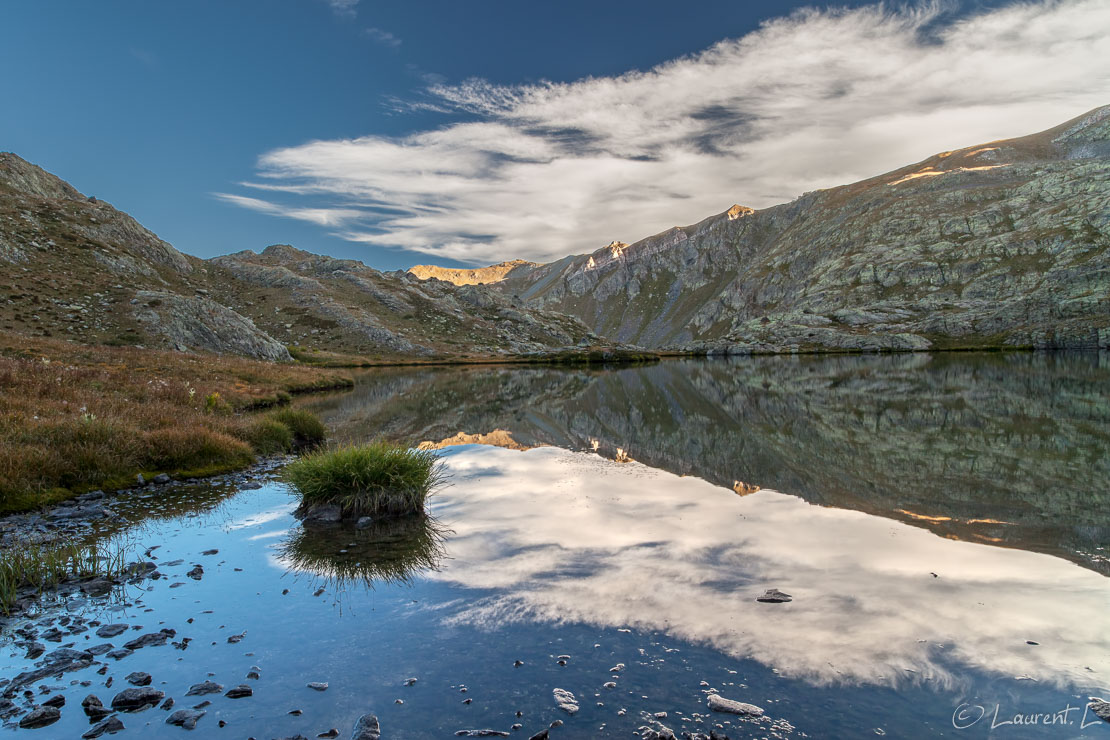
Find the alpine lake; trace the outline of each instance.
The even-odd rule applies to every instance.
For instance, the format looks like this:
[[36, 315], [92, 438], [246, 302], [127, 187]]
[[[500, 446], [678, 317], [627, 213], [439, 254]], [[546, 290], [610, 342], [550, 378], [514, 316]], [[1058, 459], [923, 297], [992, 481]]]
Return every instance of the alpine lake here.
[[[21, 710], [62, 695], [61, 720], [39, 730], [4, 728], [29, 737], [80, 738], [94, 726], [80, 702], [93, 693], [107, 706], [138, 672], [175, 704], [117, 713], [121, 738], [181, 737], [189, 731], [166, 720], [189, 708], [197, 737], [236, 738], [350, 737], [360, 715], [376, 714], [384, 738], [531, 737], [547, 729], [551, 738], [709, 737], [752, 738], [949, 737], [953, 738], [1110, 737], [1110, 725], [1087, 706], [1093, 696], [1110, 700], [1110, 363], [1105, 353], [952, 353], [936, 354], [667, 360], [654, 365], [572, 369], [521, 365], [393, 368], [359, 371], [353, 391], [301, 399], [345, 442], [387, 439], [441, 451], [448, 483], [431, 498], [427, 517], [305, 528], [291, 515], [296, 504], [275, 463], [240, 476], [136, 490], [111, 500], [114, 517], [95, 534], [154, 566], [100, 595], [71, 590], [45, 596], [31, 613], [1, 622], [0, 687]], [[713, 711], [711, 695], [759, 707], [758, 715]], [[222, 688], [187, 697], [190, 687], [207, 681]], [[225, 695], [242, 684], [250, 695]], [[64, 666], [51, 676], [35, 669]]]

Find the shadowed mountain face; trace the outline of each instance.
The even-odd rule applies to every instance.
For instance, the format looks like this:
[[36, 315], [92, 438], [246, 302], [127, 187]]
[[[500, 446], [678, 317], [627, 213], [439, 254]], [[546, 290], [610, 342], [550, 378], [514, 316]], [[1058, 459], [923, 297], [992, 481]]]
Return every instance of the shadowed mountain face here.
[[772, 357], [737, 360], [683, 360], [615, 371], [573, 371], [533, 368], [389, 369], [365, 374], [353, 392], [311, 403], [346, 440], [381, 436], [432, 447], [477, 443], [518, 449], [542, 445], [591, 450], [617, 460], [632, 459], [673, 473], [696, 476], [742, 494], [760, 486], [800, 496], [811, 503], [853, 509], [915, 523], [943, 535], [1060, 554], [1102, 572], [1110, 572], [1104, 548], [1110, 541], [1110, 403], [1105, 392], [1110, 374], [1105, 354], [963, 354], [860, 357]]
[[205, 261], [181, 253], [112, 205], [83, 195], [62, 180], [11, 153], [0, 153], [0, 330], [72, 339], [86, 343], [158, 346], [244, 355], [269, 360], [290, 360], [289, 346], [384, 358], [477, 355], [542, 351], [577, 344], [588, 332], [577, 319], [521, 305], [501, 293], [477, 284], [459, 287], [446, 282], [425, 283], [406, 273], [384, 273], [354, 261], [319, 256], [279, 244], [257, 253], [246, 251]]
[[656, 348], [696, 349], [729, 353], [805, 350], [928, 349], [1021, 346], [1044, 348], [1110, 347], [1110, 105], [1040, 134], [942, 153], [917, 164], [855, 184], [809, 193], [790, 203], [757, 211], [738, 206], [689, 227], [677, 227], [630, 245], [615, 241], [603, 249], [544, 265], [518, 265], [490, 284], [529, 303], [574, 315], [607, 339]]

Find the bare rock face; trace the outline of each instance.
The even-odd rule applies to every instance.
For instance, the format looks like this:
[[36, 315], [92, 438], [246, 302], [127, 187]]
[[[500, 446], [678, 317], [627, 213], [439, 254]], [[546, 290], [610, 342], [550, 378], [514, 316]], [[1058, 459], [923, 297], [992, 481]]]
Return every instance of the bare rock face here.
[[610, 340], [652, 347], [734, 354], [752, 352], [910, 350], [991, 347], [1094, 348], [1110, 345], [1110, 112], [1110, 105], [1040, 134], [939, 154], [922, 162], [859, 183], [805, 194], [793, 202], [757, 211], [738, 206], [691, 226], [674, 228], [627, 246], [615, 245], [545, 265], [519, 267], [491, 286], [533, 305], [570, 314]]
[[168, 292], [140, 291], [135, 295], [138, 302], [134, 315], [151, 333], [165, 336], [173, 345], [182, 350], [204, 350], [222, 354], [234, 354], [272, 361], [288, 361], [292, 359], [286, 347], [256, 327], [252, 321], [210, 299], [202, 297], [187, 297]]

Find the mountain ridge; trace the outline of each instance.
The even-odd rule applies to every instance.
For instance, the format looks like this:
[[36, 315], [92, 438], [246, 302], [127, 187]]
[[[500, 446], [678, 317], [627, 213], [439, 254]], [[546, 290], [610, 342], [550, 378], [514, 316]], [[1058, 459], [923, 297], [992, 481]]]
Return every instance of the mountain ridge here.
[[1110, 290], [1110, 106], [1103, 106], [1041, 133], [948, 151], [859, 182], [807, 193], [790, 202], [755, 211], [738, 206], [689, 226], [675, 227], [615, 250], [612, 245], [535, 267], [519, 267], [489, 285], [532, 305], [573, 314], [602, 337], [652, 348], [720, 353], [866, 350], [913, 350], [988, 347], [1090, 348], [1110, 346], [1110, 312], [1105, 297]]

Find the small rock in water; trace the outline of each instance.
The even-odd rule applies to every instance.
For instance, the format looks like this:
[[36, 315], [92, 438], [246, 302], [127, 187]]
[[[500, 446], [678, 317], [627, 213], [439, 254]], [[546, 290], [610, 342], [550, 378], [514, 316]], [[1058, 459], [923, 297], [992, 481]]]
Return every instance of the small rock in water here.
[[403, 684], [405, 686], [410, 686], [414, 685], [417, 681], [419, 679], [412, 677], [414, 678], [409, 678], [404, 681]]
[[126, 631], [130, 627], [126, 624], [110, 624], [100, 627], [95, 633], [99, 638], [109, 639], [117, 636]]
[[370, 714], [363, 714], [356, 723], [350, 740], [380, 740], [381, 736], [380, 726], [377, 716]]
[[1110, 723], [1110, 703], [1098, 697], [1089, 697], [1090, 700], [1087, 706], [1090, 711], [1103, 720]]
[[122, 731], [125, 727], [121, 720], [114, 716], [112, 716], [100, 722], [82, 735], [85, 740], [92, 740], [100, 737], [106, 733], [113, 734]]
[[235, 644], [240, 642], [246, 636], [246, 630], [242, 633], [232, 635], [227, 638], [227, 643], [231, 644]]
[[373, 524], [373, 517], [365, 516], [359, 518], [356, 523], [356, 528], [361, 529], [367, 528]]
[[307, 687], [317, 691], [324, 691], [328, 689], [329, 685], [327, 682], [308, 682]]
[[242, 684], [228, 690], [225, 694], [226, 697], [233, 699], [249, 697], [253, 695], [253, 689], [248, 685]]
[[190, 578], [198, 581], [202, 579], [204, 573], [204, 569], [201, 565], [197, 564], [185, 575]]
[[573, 693], [564, 689], [558, 688], [553, 689], [553, 696], [558, 707], [569, 714], [573, 715], [579, 711], [579, 705]]
[[756, 599], [758, 602], [769, 603], [784, 603], [792, 601], [792, 596], [776, 589], [768, 589], [764, 594]]
[[164, 699], [164, 692], [148, 687], [126, 689], [115, 696], [112, 701], [112, 708], [117, 711], [136, 712], [155, 706]]
[[524, 662], [518, 659], [513, 661], [515, 662], [513, 663], [514, 667], [519, 667], [525, 664], [524, 663]]
[[201, 555], [204, 556], [208, 556], [215, 555], [219, 553], [219, 549], [210, 549], [202, 552]]
[[549, 736], [549, 729], [546, 728], [530, 737], [529, 740], [548, 740]]
[[335, 738], [339, 736], [339, 730], [336, 728], [332, 728], [324, 732], [317, 735], [318, 738]]
[[757, 706], [750, 704], [724, 698], [716, 694], [710, 694], [707, 700], [709, 708], [714, 711], [734, 714], [742, 716], [747, 716], [758, 717], [764, 715], [764, 710]]
[[180, 709], [171, 714], [166, 720], [166, 724], [179, 726], [187, 730], [195, 729], [198, 720], [204, 716], [206, 712], [202, 710], [188, 709]]
[[129, 674], [124, 679], [129, 683], [136, 686], [147, 686], [151, 684], [152, 678], [149, 673], [138, 671], [136, 671]]
[[65, 696], [61, 694], [58, 694], [43, 702], [42, 703], [43, 706], [48, 706], [58, 708], [65, 706], [66, 702]]
[[455, 735], [461, 737], [509, 737], [510, 733], [508, 732], [489, 729], [473, 729], [471, 730], [460, 730], [455, 732]]
[[192, 685], [185, 696], [193, 696], [223, 692], [224, 686], [214, 682], [206, 680], [204, 682]]
[[40, 706], [21, 718], [18, 724], [20, 728], [29, 729], [34, 729], [44, 727], [52, 724], [60, 719], [61, 713], [57, 707], [49, 706]]

